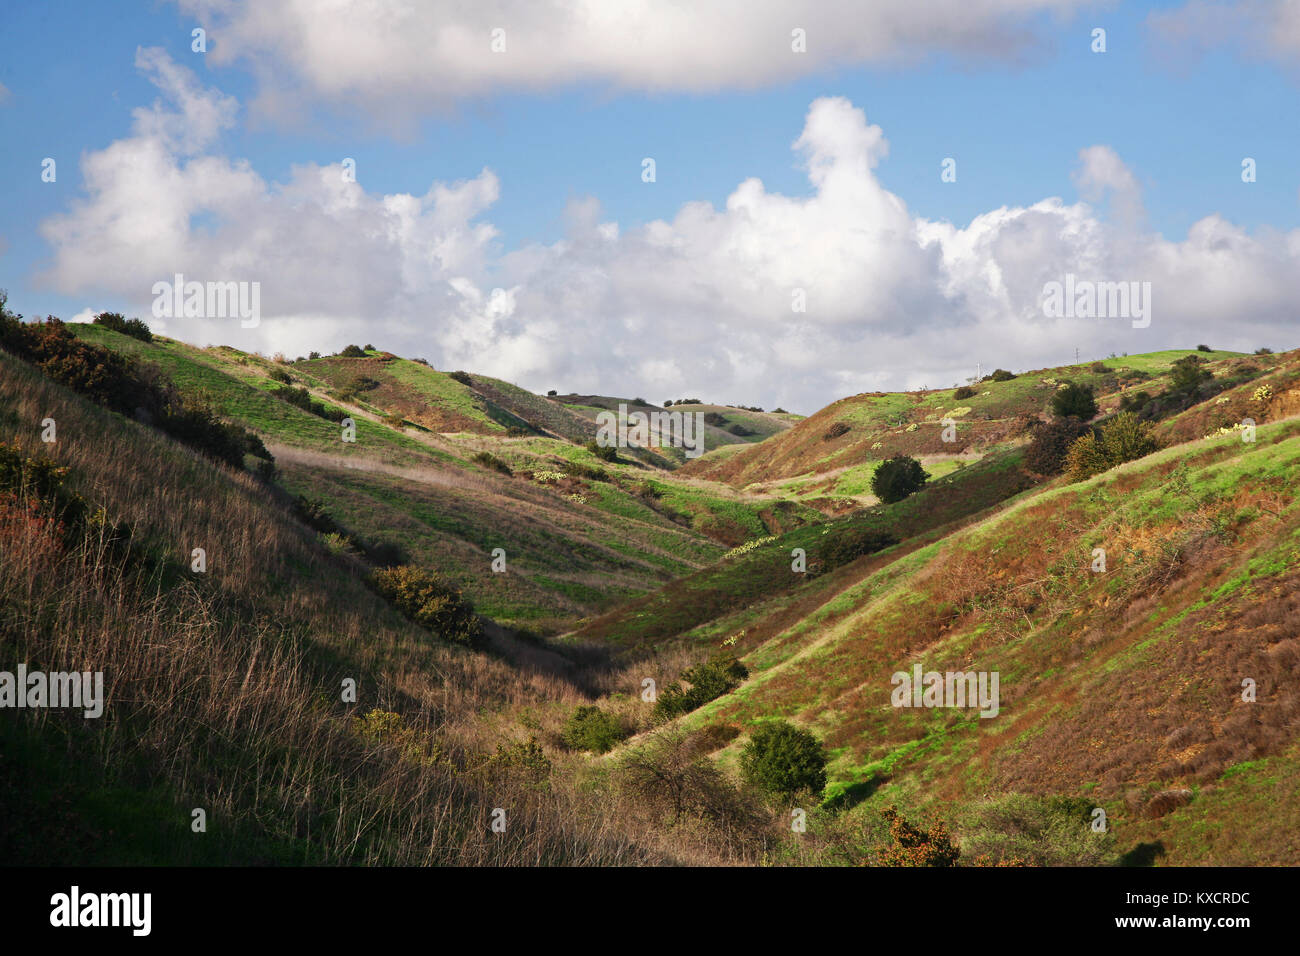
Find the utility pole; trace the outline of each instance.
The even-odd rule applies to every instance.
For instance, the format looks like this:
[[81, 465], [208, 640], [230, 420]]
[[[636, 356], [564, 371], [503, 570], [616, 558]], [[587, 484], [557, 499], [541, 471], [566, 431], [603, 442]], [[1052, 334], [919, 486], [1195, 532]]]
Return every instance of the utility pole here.
[[977, 360], [977, 369], [976, 382], [978, 383], [981, 378], [981, 365]]
[[1075, 349], [1075, 364], [1078, 365], [1079, 363], [1079, 349], [1077, 346]]

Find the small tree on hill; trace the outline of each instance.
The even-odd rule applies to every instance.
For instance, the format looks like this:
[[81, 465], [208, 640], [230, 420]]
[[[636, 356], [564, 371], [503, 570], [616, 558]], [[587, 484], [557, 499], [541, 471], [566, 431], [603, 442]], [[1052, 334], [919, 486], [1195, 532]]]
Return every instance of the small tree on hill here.
[[1203, 360], [1198, 355], [1189, 355], [1173, 363], [1171, 370], [1171, 386], [1174, 391], [1188, 393], [1196, 392], [1202, 383], [1210, 381], [1213, 377], [1213, 373], [1209, 370], [1202, 367]]
[[1059, 418], [1073, 417], [1087, 422], [1097, 415], [1097, 407], [1092, 386], [1070, 382], [1056, 392], [1051, 401], [1052, 413]]
[[930, 476], [922, 467], [920, 462], [909, 456], [896, 456], [881, 463], [873, 475], [871, 485], [873, 493], [884, 503], [891, 503], [903, 500], [921, 488]]
[[740, 761], [742, 773], [748, 782], [771, 794], [786, 797], [807, 790], [818, 796], [825, 787], [827, 756], [821, 743], [814, 735], [782, 720], [763, 723], [755, 732], [741, 754]]

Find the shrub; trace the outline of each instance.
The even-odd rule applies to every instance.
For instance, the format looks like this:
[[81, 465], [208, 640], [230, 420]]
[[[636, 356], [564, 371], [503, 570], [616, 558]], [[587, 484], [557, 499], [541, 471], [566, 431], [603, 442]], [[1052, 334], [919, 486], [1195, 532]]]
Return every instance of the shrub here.
[[480, 451], [473, 456], [474, 461], [486, 467], [511, 477], [514, 473], [508, 464], [490, 452], [484, 451]]
[[789, 414], [783, 407], [778, 407], [773, 409], [773, 414]]
[[413, 565], [403, 565], [396, 567], [379, 569], [371, 573], [370, 580], [378, 592], [388, 599], [407, 617], [449, 642], [470, 646], [477, 644], [482, 632], [482, 626], [471, 605], [455, 586], [445, 581], [438, 575]]
[[578, 706], [570, 717], [563, 730], [561, 736], [566, 746], [574, 750], [590, 751], [601, 754], [606, 753], [629, 735], [627, 731], [616, 717], [603, 711], [598, 706]]
[[587, 442], [585, 449], [600, 459], [609, 462], [618, 462], [619, 460], [617, 448], [613, 445], [607, 446], [603, 446], [598, 442], [594, 440]]
[[349, 344], [339, 353], [342, 357], [355, 358], [364, 358], [366, 355], [366, 351], [360, 347], [353, 344]]
[[454, 380], [466, 386], [473, 386], [473, 380], [469, 374], [461, 370], [457, 370], [448, 374]]
[[1007, 370], [999, 368], [994, 371], [989, 377], [992, 381], [999, 382], [1012, 380], [1016, 378], [1016, 375]]
[[1123, 412], [1101, 427], [1100, 436], [1089, 434], [1082, 437], [1071, 446], [1066, 464], [1071, 481], [1078, 481], [1107, 470], [1112, 467], [1145, 456], [1159, 447], [1150, 434], [1149, 426], [1131, 412]]
[[874, 472], [871, 483], [872, 491], [881, 502], [888, 503], [901, 501], [921, 488], [930, 475], [923, 470], [920, 462], [909, 456], [896, 456], [881, 463]]
[[1206, 344], [1198, 344], [1196, 347], [1197, 350], [1203, 352], [1212, 352], [1212, 349]]
[[367, 352], [375, 350], [375, 347], [371, 344], [368, 343], [362, 348]]
[[49, 378], [83, 395], [95, 403], [127, 417], [139, 419], [209, 457], [236, 468], [242, 468], [246, 452], [271, 462], [272, 458], [259, 438], [241, 427], [221, 420], [212, 408], [196, 396], [182, 395], [154, 365], [143, 364], [109, 349], [80, 341], [58, 318], [27, 324], [4, 308], [0, 298], [0, 346], [38, 369]]
[[308, 355], [308, 360], [316, 360], [321, 358], [321, 353], [318, 351], [310, 351]]
[[880, 853], [879, 865], [895, 867], [955, 867], [961, 851], [952, 841], [944, 824], [940, 823], [928, 829], [923, 829], [909, 822], [899, 814], [895, 807], [891, 806], [882, 811], [882, 816], [890, 825], [891, 845]]
[[1255, 350], [1254, 354], [1259, 355], [1269, 355], [1273, 354], [1273, 350], [1268, 347], [1262, 347]]
[[305, 411], [330, 421], [339, 422], [347, 417], [347, 413], [342, 410], [314, 400], [306, 388], [302, 387], [280, 387], [271, 393], [276, 397]]
[[954, 400], [961, 400], [973, 397], [977, 394], [976, 390], [972, 387], [968, 386], [961, 386], [954, 391], [953, 396]]
[[839, 437], [850, 431], [851, 426], [843, 422], [837, 422], [830, 427], [823, 435], [824, 440], [829, 441]]
[[1101, 361], [1095, 361], [1089, 365], [1089, 370], [1096, 374], [1104, 374], [1109, 371], [1108, 367]]
[[1052, 413], [1059, 418], [1073, 417], [1085, 421], [1091, 420], [1098, 412], [1093, 390], [1091, 386], [1071, 382], [1056, 391], [1051, 400]]
[[558, 395], [557, 390], [553, 389], [547, 391], [547, 397], [553, 397]]
[[690, 667], [682, 673], [682, 679], [691, 686], [683, 688], [681, 681], [674, 682], [659, 693], [653, 712], [654, 719], [658, 722], [669, 720], [695, 709], [729, 692], [739, 685], [748, 675], [747, 668], [733, 657], [719, 655], [707, 662]]
[[145, 342], [152, 342], [153, 338], [151, 331], [146, 323], [138, 318], [127, 320], [120, 313], [103, 312], [94, 317], [93, 324], [108, 328], [113, 331], [133, 337]]
[[1090, 430], [1089, 426], [1075, 418], [1065, 418], [1049, 422], [1038, 422], [1033, 427], [1033, 436], [1026, 449], [1024, 461], [1027, 468], [1041, 475], [1056, 475], [1063, 470], [1068, 452], [1073, 443]]
[[645, 742], [630, 752], [619, 764], [618, 779], [623, 789], [652, 810], [670, 813], [676, 818], [688, 813], [723, 819], [745, 818], [744, 808], [733, 788], [719, 769], [706, 755], [706, 742], [698, 735], [689, 735], [677, 728], [669, 728], [652, 733]]
[[1171, 370], [1171, 388], [1175, 391], [1189, 394], [1198, 391], [1202, 384], [1209, 381], [1213, 378], [1213, 373], [1209, 370], [1202, 367], [1203, 360], [1195, 355], [1188, 355], [1173, 363]]
[[292, 384], [295, 380], [293, 376], [283, 369], [277, 367], [270, 370], [268, 374], [271, 379], [286, 384]]
[[1134, 392], [1127, 392], [1122, 395], [1119, 407], [1121, 411], [1139, 414], [1152, 401], [1152, 396], [1144, 390]]
[[1013, 860], [1036, 866], [1097, 866], [1113, 863], [1116, 851], [1114, 835], [1110, 832], [1096, 833], [1090, 827], [1094, 802], [1086, 799], [1057, 796], [1043, 797], [1012, 793], [987, 800], [970, 809], [960, 823], [961, 847], [963, 855], [995, 861]]
[[745, 780], [773, 796], [788, 797], [805, 790], [819, 796], [826, 784], [827, 755], [821, 743], [814, 735], [783, 720], [764, 722], [754, 733], [740, 756], [740, 766]]
[[875, 553], [898, 543], [898, 539], [890, 533], [872, 529], [864, 530], [855, 528], [847, 532], [832, 533], [818, 551], [822, 563], [819, 571], [824, 572], [844, 565], [862, 556]]

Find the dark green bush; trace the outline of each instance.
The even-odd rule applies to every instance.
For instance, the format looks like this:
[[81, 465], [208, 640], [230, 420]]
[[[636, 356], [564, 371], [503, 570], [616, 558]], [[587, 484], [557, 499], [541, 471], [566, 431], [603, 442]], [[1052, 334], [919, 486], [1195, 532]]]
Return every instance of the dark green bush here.
[[1015, 379], [1016, 375], [1007, 370], [999, 368], [994, 371], [989, 377], [992, 381], [999, 382], [1007, 381]]
[[1056, 391], [1051, 400], [1052, 413], [1059, 418], [1073, 417], [1083, 421], [1089, 421], [1098, 414], [1093, 388], [1088, 385], [1070, 382]]
[[366, 357], [366, 350], [354, 344], [349, 344], [339, 353], [341, 357], [358, 358], [362, 358]]
[[920, 462], [909, 456], [896, 456], [881, 463], [873, 475], [871, 483], [873, 493], [883, 503], [891, 503], [903, 500], [921, 488], [930, 475], [922, 468]]
[[1173, 363], [1171, 370], [1171, 387], [1174, 391], [1190, 394], [1198, 391], [1201, 385], [1213, 379], [1213, 373], [1209, 370], [1202, 367], [1203, 360], [1198, 356], [1194, 355], [1188, 355]]
[[460, 370], [449, 373], [449, 376], [454, 380], [466, 386], [473, 386], [473, 380], [469, 374]]
[[153, 338], [151, 331], [146, 323], [138, 318], [126, 319], [119, 313], [104, 312], [94, 316], [93, 323], [146, 342], [152, 342]]
[[619, 462], [618, 449], [614, 446], [604, 446], [594, 440], [587, 442], [585, 449], [601, 460], [609, 462]]
[[578, 707], [568, 720], [561, 735], [566, 746], [574, 750], [589, 751], [601, 754], [606, 753], [629, 735], [627, 731], [616, 717], [603, 711], [599, 707], [583, 705]]
[[845, 434], [851, 430], [851, 426], [843, 422], [837, 422], [830, 427], [823, 435], [823, 440], [828, 441], [833, 440]]
[[709, 661], [686, 669], [682, 674], [682, 679], [690, 686], [684, 687], [680, 680], [665, 688], [658, 696], [653, 712], [653, 717], [657, 722], [672, 719], [682, 714], [687, 713], [729, 692], [739, 685], [748, 675], [747, 669], [734, 657], [719, 655]]
[[815, 795], [820, 795], [826, 784], [827, 756], [821, 743], [814, 735], [783, 720], [774, 720], [763, 723], [754, 733], [740, 756], [740, 764], [743, 776], [750, 783], [775, 796], [787, 798], [804, 791], [810, 791]]
[[1086, 424], [1074, 418], [1065, 418], [1047, 422], [1038, 422], [1033, 426], [1033, 435], [1025, 451], [1025, 465], [1032, 471], [1042, 475], [1056, 475], [1063, 470], [1070, 447], [1091, 428]]
[[977, 394], [975, 388], [968, 386], [961, 386], [954, 391], [953, 396], [954, 400], [962, 400], [973, 397]]
[[480, 451], [473, 456], [474, 461], [486, 467], [511, 477], [514, 473], [508, 464], [490, 452], [484, 451]]

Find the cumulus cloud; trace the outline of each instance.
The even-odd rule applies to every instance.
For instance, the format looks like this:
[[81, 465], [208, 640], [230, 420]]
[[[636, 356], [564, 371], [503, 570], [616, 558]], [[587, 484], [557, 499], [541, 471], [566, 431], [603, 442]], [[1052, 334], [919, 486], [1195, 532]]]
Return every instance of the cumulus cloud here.
[[[413, 3], [337, 0], [325, 6], [304, 0], [177, 0], [180, 9], [207, 27], [211, 41], [208, 56], [213, 63], [245, 62], [261, 80], [261, 108], [287, 114], [305, 98], [363, 107], [371, 117], [395, 117], [502, 90], [544, 89], [580, 82], [651, 91], [700, 91], [755, 87], [845, 65], [910, 60], [936, 52], [983, 60], [1016, 60], [1047, 44], [1040, 24], [1095, 5], [1082, 0], [921, 0], [909, 3], [863, 3], [820, 0], [699, 0], [688, 4], [648, 0], [477, 0], [473, 3]], [[807, 52], [794, 53], [794, 30], [804, 30]]]
[[[1293, 305], [1300, 297], [1300, 231], [1250, 233], [1216, 214], [1206, 215], [1177, 242], [1147, 231], [1136, 216], [1113, 215], [1116, 205], [1141, 210], [1139, 180], [1107, 146], [1082, 147], [1074, 181], [1092, 202], [1048, 197], [1030, 206], [994, 209], [963, 225], [917, 217], [876, 175], [888, 155], [888, 141], [861, 109], [843, 98], [816, 99], [792, 143], [812, 186], [806, 198], [771, 192], [758, 178], [741, 181], [722, 205], [688, 201], [670, 218], [627, 229], [607, 219], [594, 196], [571, 201], [562, 238], [502, 253], [487, 217], [501, 186], [488, 168], [469, 181], [431, 184], [422, 194], [373, 194], [336, 166], [302, 165], [283, 183], [266, 183], [247, 163], [193, 149], [192, 128], [229, 115], [225, 98], [153, 52], [140, 59], [164, 100], [137, 117], [132, 135], [82, 159], [86, 196], [41, 226], [54, 254], [46, 280], [67, 294], [109, 293], [149, 315], [152, 283], [179, 273], [198, 281], [260, 281], [263, 318], [259, 328], [241, 329], [237, 320], [170, 319], [165, 333], [187, 340], [298, 354], [366, 341], [449, 368], [465, 368], [531, 386], [663, 398], [687, 395], [811, 411], [843, 395], [874, 389], [952, 385], [982, 367], [1035, 368], [1071, 361], [1076, 346], [1087, 356], [1178, 347], [1202, 341], [1226, 348], [1293, 345]], [[1152, 282], [1152, 324], [1139, 330], [1123, 319], [1045, 318], [1042, 286], [1069, 273], [1088, 280]], [[1112, 216], [1091, 204], [1107, 200]]]

